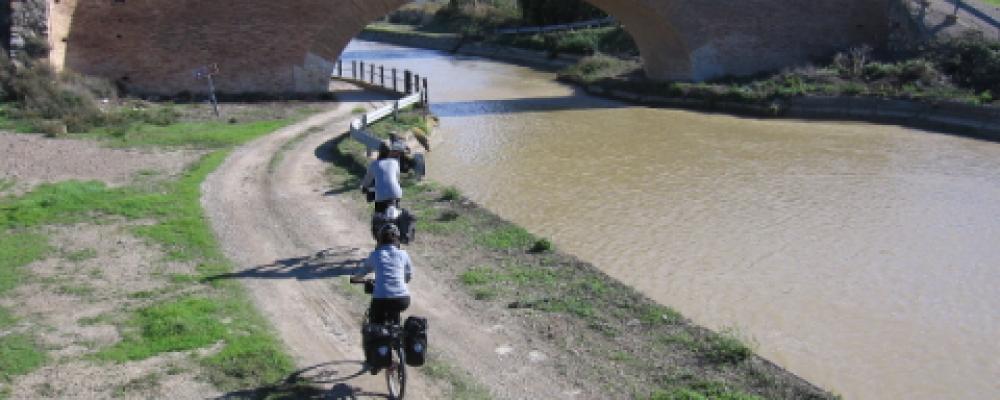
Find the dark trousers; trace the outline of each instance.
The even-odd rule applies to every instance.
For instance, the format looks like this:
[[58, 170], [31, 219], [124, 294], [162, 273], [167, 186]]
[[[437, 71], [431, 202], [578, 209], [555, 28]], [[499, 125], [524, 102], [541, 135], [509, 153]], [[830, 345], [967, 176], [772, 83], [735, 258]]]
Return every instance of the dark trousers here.
[[399, 199], [390, 199], [392, 200], [378, 201], [374, 202], [374, 212], [385, 212], [390, 205], [394, 206], [398, 208], [399, 206]]
[[404, 297], [400, 298], [373, 298], [371, 304], [369, 314], [370, 322], [376, 324], [384, 324], [389, 323], [396, 324], [400, 324], [400, 313], [406, 310], [410, 304], [410, 297]]

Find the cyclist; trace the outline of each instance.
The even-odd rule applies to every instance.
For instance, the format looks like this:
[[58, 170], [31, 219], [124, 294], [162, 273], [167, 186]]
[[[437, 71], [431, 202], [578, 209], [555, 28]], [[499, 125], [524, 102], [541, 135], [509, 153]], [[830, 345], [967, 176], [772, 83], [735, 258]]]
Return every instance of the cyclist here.
[[378, 158], [370, 163], [365, 176], [362, 181], [362, 189], [374, 188], [374, 194], [375, 212], [385, 212], [390, 205], [397, 207], [403, 193], [399, 182], [401, 169], [400, 160], [406, 149], [405, 144], [400, 141], [390, 141], [381, 143]]
[[408, 308], [410, 304], [410, 294], [408, 290], [407, 283], [411, 280], [413, 267], [412, 262], [407, 252], [399, 248], [400, 238], [400, 232], [395, 224], [388, 223], [379, 227], [377, 234], [378, 245], [364, 262], [363, 272], [351, 280], [356, 281], [362, 278], [369, 273], [374, 272], [375, 276], [374, 287], [369, 313], [370, 322], [376, 324], [400, 324], [400, 313]]

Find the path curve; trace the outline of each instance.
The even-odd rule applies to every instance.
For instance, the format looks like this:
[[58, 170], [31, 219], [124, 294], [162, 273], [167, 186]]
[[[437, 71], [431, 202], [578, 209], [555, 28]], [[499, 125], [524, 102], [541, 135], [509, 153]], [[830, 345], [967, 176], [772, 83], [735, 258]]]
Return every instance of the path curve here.
[[[375, 107], [387, 99], [371, 93], [337, 87], [340, 101], [334, 108], [240, 147], [207, 179], [202, 188], [202, 203], [227, 257], [241, 266], [233, 275], [244, 283], [259, 309], [270, 320], [304, 374], [318, 378], [333, 398], [385, 398], [385, 377], [359, 373], [362, 358], [358, 319], [348, 311], [345, 300], [331, 288], [335, 281], [353, 272], [353, 263], [369, 251], [373, 245], [365, 223], [359, 220], [347, 195], [327, 193], [330, 186], [323, 174], [327, 165], [316, 156], [318, 148], [344, 132], [355, 106]], [[500, 357], [495, 349], [513, 347], [527, 348], [531, 336], [513, 327], [500, 328], [478, 319], [451, 300], [452, 290], [430, 269], [420, 269], [420, 255], [414, 255], [417, 269], [412, 287], [414, 304], [408, 312], [429, 317], [431, 324], [431, 349], [444, 354], [444, 360], [470, 373], [497, 398], [602, 398], [571, 387], [553, 366], [532, 366], [525, 357]], [[416, 372], [408, 384], [407, 399], [443, 398], [444, 388]], [[278, 152], [284, 154], [277, 162], [271, 161]]]

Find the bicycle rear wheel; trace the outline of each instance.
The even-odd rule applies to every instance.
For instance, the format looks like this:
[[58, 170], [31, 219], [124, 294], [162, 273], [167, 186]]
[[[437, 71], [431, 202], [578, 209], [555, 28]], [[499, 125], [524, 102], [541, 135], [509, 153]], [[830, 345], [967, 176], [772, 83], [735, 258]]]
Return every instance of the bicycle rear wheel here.
[[406, 378], [405, 363], [405, 354], [402, 349], [402, 346], [394, 346], [393, 352], [395, 355], [393, 358], [391, 366], [385, 369], [387, 386], [389, 393], [389, 398], [395, 400], [403, 400], [405, 393]]

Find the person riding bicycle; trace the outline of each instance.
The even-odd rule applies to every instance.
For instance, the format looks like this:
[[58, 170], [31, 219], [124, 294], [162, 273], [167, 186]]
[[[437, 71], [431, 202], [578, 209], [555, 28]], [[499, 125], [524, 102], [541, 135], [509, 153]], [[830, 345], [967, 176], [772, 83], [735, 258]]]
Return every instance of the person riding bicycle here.
[[370, 163], [362, 183], [362, 190], [374, 189], [375, 212], [385, 212], [390, 205], [397, 206], [403, 194], [400, 184], [400, 160], [406, 149], [405, 144], [400, 141], [387, 141], [380, 146], [378, 158]]
[[375, 276], [374, 287], [369, 313], [370, 322], [374, 324], [400, 324], [400, 313], [406, 310], [410, 304], [410, 295], [407, 284], [412, 278], [413, 267], [412, 262], [407, 252], [399, 248], [400, 238], [400, 230], [393, 224], [385, 224], [378, 228], [378, 245], [364, 262], [363, 272], [351, 279], [356, 282], [363, 279], [368, 273], [374, 272]]

